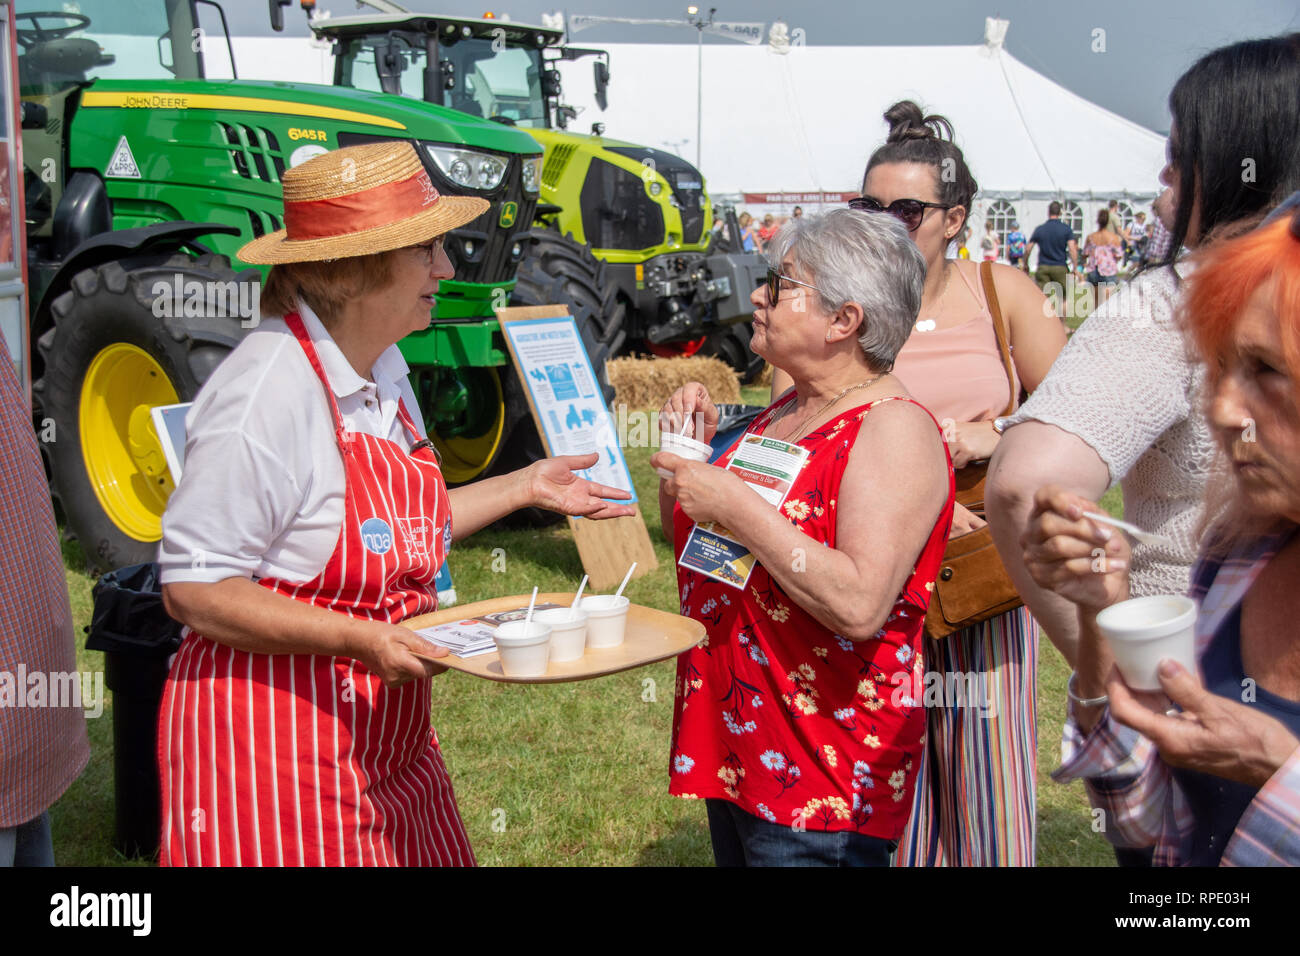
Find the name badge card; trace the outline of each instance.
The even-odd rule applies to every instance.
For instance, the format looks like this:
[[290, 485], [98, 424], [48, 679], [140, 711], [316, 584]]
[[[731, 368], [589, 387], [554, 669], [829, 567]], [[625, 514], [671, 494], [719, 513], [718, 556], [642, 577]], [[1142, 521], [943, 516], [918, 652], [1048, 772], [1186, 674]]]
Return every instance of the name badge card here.
[[[784, 503], [799, 472], [806, 462], [808, 450], [796, 444], [746, 433], [725, 467], [740, 476], [753, 490], [777, 509]], [[739, 590], [743, 590], [757, 562], [751, 551], [736, 539], [733, 532], [716, 522], [709, 522], [692, 528], [678, 562], [680, 566], [696, 571]]]

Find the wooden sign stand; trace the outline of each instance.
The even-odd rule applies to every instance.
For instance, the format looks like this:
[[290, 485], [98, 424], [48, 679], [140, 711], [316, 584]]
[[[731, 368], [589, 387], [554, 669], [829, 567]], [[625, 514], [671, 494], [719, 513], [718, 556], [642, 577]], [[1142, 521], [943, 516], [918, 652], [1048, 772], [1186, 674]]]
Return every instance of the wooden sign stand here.
[[[602, 520], [568, 517], [584, 570], [590, 576], [589, 586], [597, 592], [617, 586], [633, 561], [637, 562], [636, 579], [658, 568], [657, 561], [638, 503], [635, 515]], [[497, 310], [496, 314], [504, 333], [508, 323], [535, 319], [568, 317], [570, 313], [564, 306], [551, 305], [547, 306], [511, 307]], [[525, 373], [509, 334], [503, 334], [516, 373], [523, 383], [528, 406], [548, 454], [555, 453], [525, 377]]]

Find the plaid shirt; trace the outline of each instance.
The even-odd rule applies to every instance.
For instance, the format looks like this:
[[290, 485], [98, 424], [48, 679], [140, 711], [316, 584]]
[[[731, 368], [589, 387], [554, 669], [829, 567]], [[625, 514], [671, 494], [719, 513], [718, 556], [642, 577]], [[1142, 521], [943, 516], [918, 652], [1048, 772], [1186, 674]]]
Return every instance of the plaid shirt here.
[[1148, 258], [1154, 261], [1162, 261], [1167, 254], [1172, 240], [1172, 235], [1158, 218], [1154, 218], [1151, 227], [1147, 252]]
[[[50, 675], [72, 673], [76, 668], [75, 640], [61, 549], [31, 418], [31, 411], [6, 350], [0, 357], [0, 828], [15, 827], [36, 818], [57, 800], [86, 765], [90, 755], [83, 706], [50, 706]], [[58, 436], [63, 441], [76, 441], [76, 436]]]
[[[1182, 865], [1189, 856], [1188, 840], [1194, 821], [1185, 796], [1152, 741], [1112, 719], [1108, 708], [1086, 738], [1077, 727], [1072, 701], [1062, 740], [1062, 766], [1051, 775], [1058, 783], [1083, 778], [1093, 806], [1104, 810], [1106, 836], [1115, 846], [1155, 846], [1154, 865]], [[1220, 859], [1223, 866], [1300, 865], [1300, 751], [1299, 747], [1260, 789], [1240, 820]], [[1193, 569], [1191, 595], [1200, 605], [1196, 626], [1197, 659], [1202, 658], [1221, 623], [1240, 603], [1253, 581], [1293, 532], [1289, 531], [1261, 538], [1221, 560], [1204, 556]]]

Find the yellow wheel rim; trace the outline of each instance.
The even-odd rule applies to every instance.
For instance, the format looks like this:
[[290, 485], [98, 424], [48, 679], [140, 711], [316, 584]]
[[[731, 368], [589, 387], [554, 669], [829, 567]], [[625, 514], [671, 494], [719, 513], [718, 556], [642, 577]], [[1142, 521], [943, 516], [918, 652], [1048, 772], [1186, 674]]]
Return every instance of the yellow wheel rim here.
[[149, 413], [154, 406], [177, 404], [180, 398], [160, 365], [143, 349], [119, 342], [100, 351], [91, 362], [83, 381], [79, 406], [80, 443], [88, 478], [103, 511], [123, 533], [136, 540], [149, 542], [161, 539], [161, 516], [174, 485]]
[[[480, 381], [491, 383], [476, 396], [478, 419], [482, 424], [482, 430], [476, 435], [461, 435], [454, 437], [445, 437], [434, 430], [432, 438], [442, 458], [442, 472], [447, 483], [453, 485], [466, 483], [480, 476], [494, 460], [500, 447], [505, 425], [505, 403], [497, 369], [487, 369]], [[512, 368], [506, 367], [503, 373], [514, 374]]]

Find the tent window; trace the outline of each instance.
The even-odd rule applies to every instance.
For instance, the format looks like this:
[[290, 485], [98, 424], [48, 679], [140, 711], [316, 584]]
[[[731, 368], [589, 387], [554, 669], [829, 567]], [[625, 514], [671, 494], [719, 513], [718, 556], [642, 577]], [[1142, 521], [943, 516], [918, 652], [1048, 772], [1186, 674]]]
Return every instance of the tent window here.
[[1081, 236], [1085, 234], [1084, 225], [1084, 214], [1080, 205], [1076, 201], [1068, 200], [1062, 204], [1062, 221], [1069, 226], [1076, 236]]
[[997, 236], [1000, 250], [1005, 246], [1008, 233], [1012, 230], [1012, 222], [1018, 219], [1015, 208], [1009, 201], [1000, 199], [995, 201], [989, 206], [986, 216], [986, 221], [992, 222]]

